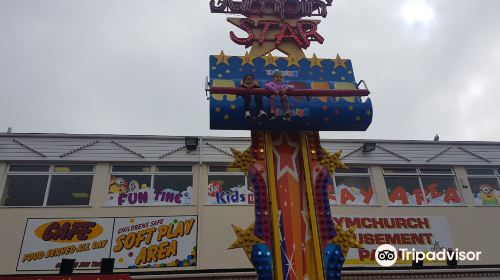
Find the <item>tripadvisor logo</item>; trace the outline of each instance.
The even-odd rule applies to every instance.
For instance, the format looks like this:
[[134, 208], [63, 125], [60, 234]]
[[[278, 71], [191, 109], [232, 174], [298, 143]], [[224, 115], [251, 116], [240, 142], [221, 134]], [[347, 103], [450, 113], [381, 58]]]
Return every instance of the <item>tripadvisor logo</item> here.
[[384, 267], [388, 267], [394, 265], [396, 262], [398, 257], [397, 255], [397, 251], [395, 247], [389, 244], [384, 244], [379, 246], [376, 250], [375, 255], [375, 259], [378, 264]]
[[442, 248], [440, 251], [418, 251], [414, 249], [401, 248], [397, 249], [393, 246], [389, 244], [382, 244], [376, 250], [375, 255], [375, 259], [378, 264], [384, 267], [388, 267], [393, 265], [398, 261], [398, 253], [401, 261], [414, 261], [418, 263], [425, 260], [430, 261], [445, 261], [449, 260], [472, 261], [479, 261], [482, 253], [481, 251], [462, 251], [457, 248], [455, 250]]

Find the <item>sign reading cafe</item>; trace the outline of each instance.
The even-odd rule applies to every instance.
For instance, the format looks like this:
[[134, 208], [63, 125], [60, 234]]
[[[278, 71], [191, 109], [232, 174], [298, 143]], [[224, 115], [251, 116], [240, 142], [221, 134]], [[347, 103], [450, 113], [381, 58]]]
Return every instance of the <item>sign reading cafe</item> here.
[[89, 218], [67, 219], [28, 219], [17, 267], [17, 271], [50, 270], [59, 270], [61, 258], [71, 258], [76, 260], [75, 269], [99, 269], [101, 258], [115, 258], [115, 268], [137, 268], [195, 266], [197, 261], [196, 245], [197, 235], [197, 216], [175, 216], [171, 217], [144, 217], [122, 218]]

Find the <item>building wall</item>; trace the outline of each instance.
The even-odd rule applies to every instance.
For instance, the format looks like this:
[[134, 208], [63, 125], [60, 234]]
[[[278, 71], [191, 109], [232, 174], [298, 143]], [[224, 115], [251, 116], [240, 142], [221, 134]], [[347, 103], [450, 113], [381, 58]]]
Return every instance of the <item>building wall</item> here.
[[[81, 207], [0, 207], [0, 219], [2, 226], [0, 233], [0, 274], [26, 273], [15, 271], [27, 218], [117, 217], [198, 215], [198, 269], [216, 269], [251, 268], [251, 265], [242, 249], [226, 250], [236, 237], [230, 224], [245, 228], [253, 222], [253, 206], [249, 205], [233, 206], [207, 205], [208, 166], [215, 162], [230, 162], [230, 156], [207, 145], [203, 145], [204, 153], [196, 155], [192, 153], [187, 156], [186, 162], [193, 164], [195, 193], [192, 206], [144, 207], [103, 207], [106, 196], [111, 162], [98, 160], [86, 156], [83, 160], [97, 161], [89, 206]], [[396, 216], [446, 216], [454, 246], [464, 250], [481, 250], [483, 259], [479, 262], [468, 264], [500, 264], [500, 243], [497, 238], [500, 234], [500, 207], [481, 207], [473, 206], [473, 199], [470, 189], [459, 187], [466, 206], [441, 207], [437, 206], [416, 207], [400, 206], [390, 206], [382, 172], [382, 165], [371, 163], [370, 169], [378, 202], [378, 206], [331, 206], [333, 215]], [[0, 182], [4, 182], [7, 164], [13, 162], [28, 162], [21, 157], [15, 160], [15, 153], [2, 158], [2, 153], [0, 149]], [[467, 175], [464, 167], [469, 165], [455, 162], [454, 167], [458, 182], [467, 184]], [[220, 148], [224, 151], [233, 144], [233, 140], [207, 140], [210, 144]], [[242, 139], [236, 146], [243, 150], [248, 140]], [[174, 162], [182, 162], [183, 156], [176, 155]], [[327, 143], [333, 150], [340, 145], [333, 143]], [[123, 162], [140, 162], [141, 160], [127, 159]], [[79, 162], [76, 153], [71, 162]], [[442, 151], [442, 149], [434, 149], [431, 155], [436, 151]], [[206, 163], [202, 158], [212, 159]], [[42, 162], [52, 163], [45, 158]], [[116, 156], [112, 162], [119, 160]], [[485, 161], [484, 165], [492, 166]], [[389, 157], [385, 152], [383, 157]]]

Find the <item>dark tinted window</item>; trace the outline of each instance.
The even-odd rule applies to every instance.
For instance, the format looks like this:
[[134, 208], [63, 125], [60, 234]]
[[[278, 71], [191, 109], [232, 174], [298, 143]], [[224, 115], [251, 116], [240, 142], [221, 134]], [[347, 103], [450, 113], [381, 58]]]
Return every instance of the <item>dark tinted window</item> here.
[[88, 205], [89, 203], [92, 181], [93, 176], [89, 175], [53, 175], [51, 179], [50, 189], [48, 198], [47, 205]]
[[161, 172], [192, 172], [192, 166], [157, 166], [156, 169], [156, 171]]
[[471, 168], [467, 168], [466, 170], [468, 175], [494, 175], [494, 171], [493, 169], [489, 169]]
[[54, 172], [93, 172], [94, 168], [94, 166], [92, 165], [55, 165], [54, 168]]
[[42, 206], [44, 201], [45, 193], [49, 176], [47, 175], [8, 175], [6, 181], [2, 205], [9, 206]]
[[151, 166], [129, 165], [114, 165], [112, 169], [113, 172], [151, 172]]
[[10, 165], [9, 167], [9, 171], [16, 172], [45, 172], [49, 171], [49, 165]]

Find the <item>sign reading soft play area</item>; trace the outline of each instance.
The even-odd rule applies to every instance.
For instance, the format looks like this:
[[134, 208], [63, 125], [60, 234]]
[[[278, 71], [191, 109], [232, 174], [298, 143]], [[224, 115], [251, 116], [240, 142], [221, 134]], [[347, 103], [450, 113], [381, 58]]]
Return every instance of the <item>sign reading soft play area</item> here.
[[62, 258], [76, 259], [75, 269], [99, 269], [102, 258], [115, 258], [115, 268], [179, 267], [196, 266], [197, 216], [173, 216], [171, 217], [100, 218], [50, 219], [28, 219], [17, 267], [17, 271], [34, 271], [55, 270], [59, 269]]
[[[352, 227], [356, 227], [356, 240], [363, 244], [364, 249], [350, 249], [346, 259], [346, 264], [360, 264], [364, 265], [377, 264], [375, 260], [375, 252], [378, 246], [385, 244], [390, 244], [397, 248], [407, 248], [410, 250], [414, 248], [418, 251], [439, 251], [443, 249], [454, 248], [446, 217], [442, 216], [339, 216], [332, 218], [336, 224], [344, 228]], [[401, 262], [398, 258], [398, 264], [411, 264], [411, 262]]]
[[139, 268], [162, 267], [196, 266], [196, 258], [197, 220], [196, 216], [180, 216], [178, 217], [151, 217], [129, 218], [117, 218], [115, 224], [111, 257], [116, 259], [115, 268]]

